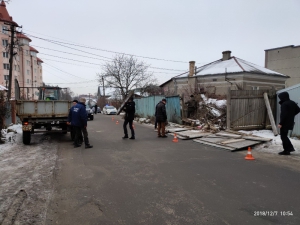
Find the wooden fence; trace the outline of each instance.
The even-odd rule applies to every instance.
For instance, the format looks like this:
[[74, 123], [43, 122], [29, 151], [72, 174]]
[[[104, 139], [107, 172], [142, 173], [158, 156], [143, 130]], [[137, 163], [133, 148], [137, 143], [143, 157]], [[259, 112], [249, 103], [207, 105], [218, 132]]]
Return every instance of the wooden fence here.
[[274, 118], [276, 117], [276, 95], [275, 91], [269, 90], [229, 90], [227, 97], [227, 128], [234, 130], [242, 130], [261, 129], [270, 128], [271, 125], [267, 111], [263, 94], [267, 92]]

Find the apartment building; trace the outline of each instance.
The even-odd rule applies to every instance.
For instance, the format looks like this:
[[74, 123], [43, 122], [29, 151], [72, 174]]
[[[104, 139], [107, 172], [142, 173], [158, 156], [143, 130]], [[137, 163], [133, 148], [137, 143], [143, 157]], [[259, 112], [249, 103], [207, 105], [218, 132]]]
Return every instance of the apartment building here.
[[300, 46], [299, 46], [289, 45], [291, 46], [286, 46], [275, 48], [265, 50], [265, 67], [272, 70], [289, 76], [290, 78], [286, 80], [285, 86], [286, 88], [300, 83]]
[[[12, 73], [12, 92], [11, 97], [14, 98], [16, 93], [15, 87], [20, 86], [20, 96], [26, 99], [38, 99], [38, 87], [43, 85], [43, 75], [42, 65], [43, 61], [37, 57], [38, 51], [30, 45], [31, 39], [25, 35], [20, 33], [16, 32], [15, 39], [15, 43]], [[0, 34], [2, 53], [0, 68], [0, 84], [6, 87], [10, 86], [9, 85], [9, 70], [10, 66], [9, 62], [10, 54], [9, 55], [10, 37], [11, 34], [10, 29], [11, 24], [17, 25], [7, 11], [5, 2], [2, 0], [0, 6], [0, 22], [1, 30]]]

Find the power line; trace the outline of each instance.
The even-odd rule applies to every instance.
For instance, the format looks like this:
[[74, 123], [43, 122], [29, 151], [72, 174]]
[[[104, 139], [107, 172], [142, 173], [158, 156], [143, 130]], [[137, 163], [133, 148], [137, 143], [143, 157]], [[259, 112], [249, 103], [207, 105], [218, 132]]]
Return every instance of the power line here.
[[[62, 57], [57, 56], [44, 53], [40, 53], [38, 54], [46, 55], [58, 58], [69, 60], [79, 62], [90, 64], [96, 65], [103, 66], [102, 64], [91, 63], [89, 62], [77, 60], [72, 59], [68, 58]], [[168, 69], [167, 68], [155, 67], [150, 67], [148, 68], [157, 69], [163, 70], [174, 71], [186, 71], [184, 70]]]
[[47, 83], [50, 84], [75, 84], [88, 83], [98, 81], [95, 79], [93, 80], [86, 81], [80, 82], [75, 82], [61, 83]]
[[[88, 52], [73, 48], [68, 46], [64, 46], [64, 45], [58, 43], [70, 44], [69, 43], [54, 41], [55, 40], [50, 40], [37, 37], [27, 34], [29, 36], [31, 36], [42, 40], [47, 41], [51, 43], [59, 45], [63, 47], [69, 48], [74, 50], [86, 53], [91, 55], [95, 55], [96, 56], [106, 58], [111, 60], [109, 61], [102, 59], [101, 60], [108, 62], [112, 62], [113, 60], [113, 59], [106, 57], [95, 54]], [[175, 71], [185, 71], [187, 70], [182, 70], [170, 69], [158, 67], [152, 67], [150, 66], [149, 68], [164, 70]], [[74, 45], [77, 46], [82, 47], [84, 46]], [[123, 54], [126, 55], [131, 55], [129, 54]], [[91, 47], [87, 47], [85, 48], [89, 48]], [[95, 49], [93, 50], [97, 50], [99, 49]], [[132, 55], [130, 56], [134, 56], [136, 55]], [[71, 43], [70, 45], [72, 45]], [[121, 52], [120, 54], [122, 54]]]
[[45, 63], [45, 62], [43, 63], [58, 70], [69, 75], [82, 79], [87, 80], [84, 78], [82, 78], [72, 74], [64, 71], [49, 64], [50, 63]]
[[93, 47], [83, 45], [79, 44], [73, 44], [65, 42], [52, 40], [39, 37], [26, 33], [26, 35], [30, 36], [31, 37], [46, 41], [50, 42], [54, 42], [64, 44], [80, 47], [96, 50], [107, 52], [113, 53], [116, 54], [122, 54], [131, 56], [135, 56], [136, 57], [149, 59], [162, 61], [166, 61], [180, 63], [189, 63], [184, 61], [171, 60], [158, 58], [152, 57], [141, 56], [132, 54], [130, 54], [119, 52], [103, 49], [101, 49]]
[[[47, 50], [59, 52], [63, 53], [68, 54], [74, 55], [87, 58], [95, 59], [99, 60], [99, 58], [92, 57], [83, 55], [76, 54], [68, 52], [56, 50], [52, 49], [39, 46], [34, 45], [30, 45], [38, 48], [48, 49]], [[101, 60], [109, 62], [111, 61], [100, 59]], [[99, 57], [101, 57], [100, 55]]]
[[43, 60], [47, 60], [61, 63], [73, 65], [82, 67], [87, 68], [95, 69], [99, 69], [99, 68], [87, 66], [86, 65], [82, 65], [66, 62], [61, 61], [45, 58], [43, 56]]
[[74, 61], [77, 62], [85, 63], [95, 65], [102, 66], [102, 64], [91, 63], [89, 62], [77, 60], [72, 59], [68, 58], [62, 57], [57, 56], [44, 53], [38, 53], [40, 54], [54, 57], [63, 59], [68, 60]]

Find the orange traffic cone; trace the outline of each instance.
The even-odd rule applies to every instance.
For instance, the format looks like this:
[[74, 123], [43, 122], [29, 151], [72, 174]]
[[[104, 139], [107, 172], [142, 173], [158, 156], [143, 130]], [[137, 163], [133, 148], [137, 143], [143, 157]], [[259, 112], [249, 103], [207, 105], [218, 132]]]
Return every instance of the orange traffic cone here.
[[116, 122], [117, 126], [119, 123], [117, 120]]
[[132, 123], [132, 128], [135, 129], [134, 123], [133, 125]]
[[112, 121], [114, 121], [114, 117], [112, 117]]
[[246, 156], [245, 159], [248, 160], [254, 160], [255, 159], [252, 155], [251, 151], [251, 147], [248, 147], [248, 151]]
[[178, 142], [177, 136], [175, 132], [174, 135], [174, 139], [172, 141], [176, 143]]

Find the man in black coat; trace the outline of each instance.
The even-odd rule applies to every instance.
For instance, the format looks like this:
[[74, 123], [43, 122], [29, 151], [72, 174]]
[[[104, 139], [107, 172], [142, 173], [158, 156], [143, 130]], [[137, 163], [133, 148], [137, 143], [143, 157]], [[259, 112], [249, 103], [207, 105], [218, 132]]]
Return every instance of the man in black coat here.
[[192, 96], [191, 94], [190, 99], [187, 103], [184, 104], [187, 104], [188, 107], [187, 118], [190, 118], [195, 116], [195, 113], [197, 109], [197, 101], [195, 100], [193, 94]]
[[279, 104], [281, 105], [280, 121], [278, 126], [280, 129], [280, 133], [284, 151], [277, 153], [280, 155], [290, 155], [290, 151], [291, 152], [295, 151], [293, 146], [291, 142], [288, 137], [288, 132], [289, 130], [293, 130], [294, 124], [294, 117], [300, 112], [300, 108], [298, 106], [294, 101], [290, 100], [289, 95], [287, 92], [283, 92], [278, 95], [278, 96], [280, 100]]
[[125, 116], [124, 118], [125, 120], [123, 124], [124, 133], [124, 137], [121, 138], [125, 139], [128, 138], [127, 124], [129, 123], [129, 127], [131, 131], [131, 137], [128, 139], [135, 139], [135, 133], [133, 127], [133, 123], [135, 112], [135, 102], [133, 101], [133, 97], [131, 97], [125, 105], [123, 109], [125, 112]]
[[167, 136], [165, 134], [165, 126], [167, 121], [166, 106], [165, 108], [166, 103], [166, 99], [162, 99], [162, 101], [158, 103], [156, 107], [156, 111], [155, 113], [156, 119], [158, 126], [158, 137], [161, 137], [166, 138]]

